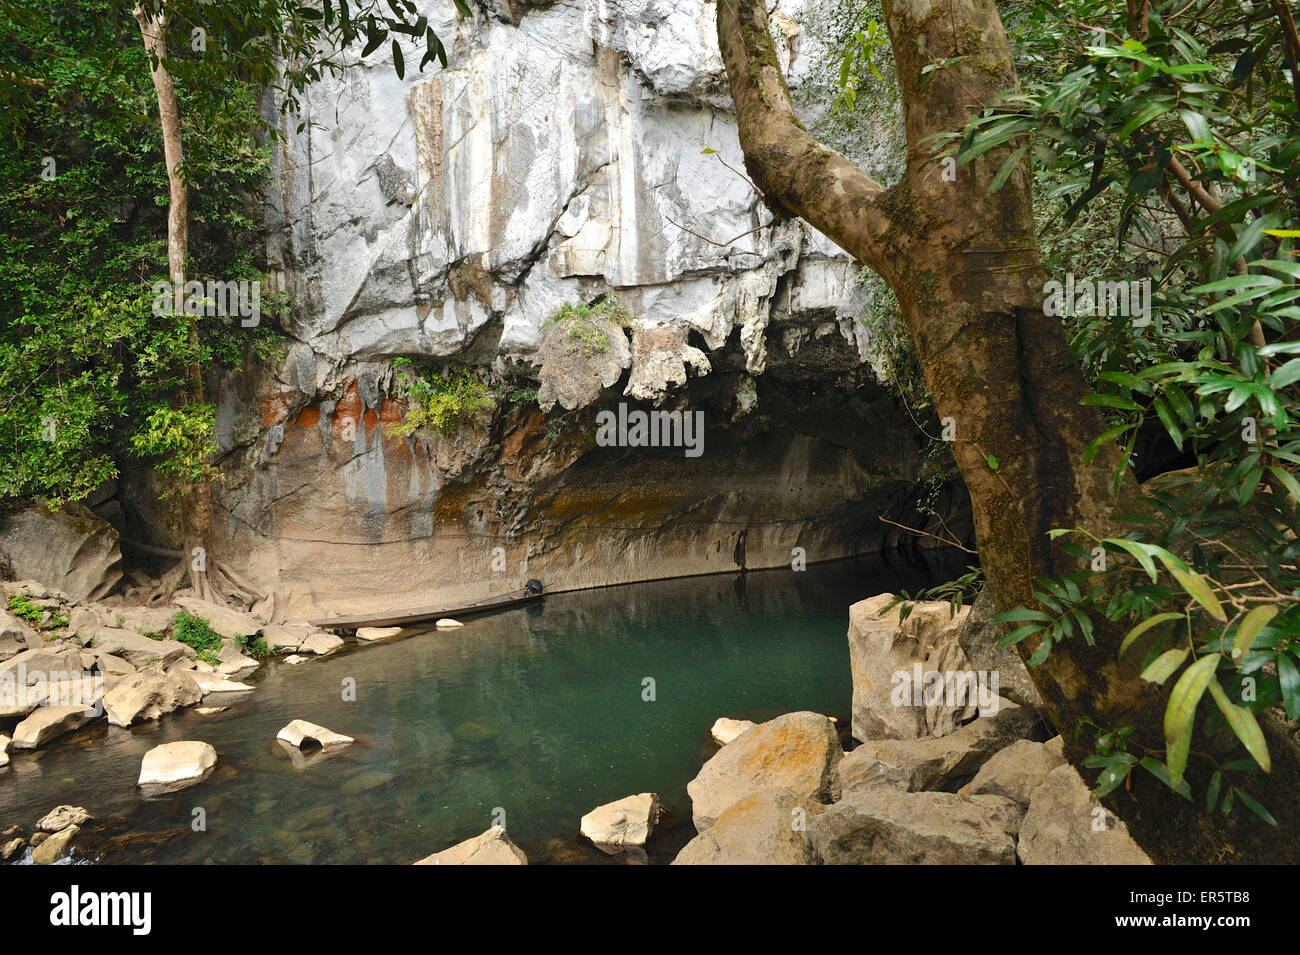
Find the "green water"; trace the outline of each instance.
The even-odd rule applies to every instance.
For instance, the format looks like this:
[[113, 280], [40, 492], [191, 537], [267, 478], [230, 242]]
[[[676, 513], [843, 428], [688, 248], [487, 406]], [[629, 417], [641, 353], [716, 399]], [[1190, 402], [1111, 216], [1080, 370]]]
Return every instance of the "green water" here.
[[[0, 775], [0, 829], [15, 823], [28, 830], [47, 810], [61, 803], [83, 805], [96, 816], [100, 827], [87, 832], [82, 849], [107, 862], [228, 863], [408, 863], [482, 832], [499, 819], [532, 862], [613, 862], [577, 836], [579, 818], [593, 807], [637, 792], [657, 791], [669, 812], [647, 848], [650, 862], [667, 862], [693, 834], [686, 785], [714, 750], [708, 729], [719, 716], [760, 720], [801, 708], [848, 719], [851, 696], [846, 635], [848, 606], [866, 596], [950, 578], [956, 566], [926, 567], [857, 560], [791, 570], [693, 578], [550, 596], [533, 607], [468, 621], [462, 630], [424, 632], [399, 641], [356, 648], [294, 668], [274, 662], [247, 680], [258, 689], [229, 700], [225, 713], [203, 717], [189, 711], [131, 730], [102, 726], [35, 754], [17, 754]], [[159, 799], [140, 799], [134, 787], [143, 753], [157, 744], [182, 739], [206, 740], [220, 753], [217, 773], [196, 787]], [[297, 717], [358, 738], [340, 754], [296, 766], [274, 740], [279, 729]], [[343, 699], [354, 683], [356, 701]]]

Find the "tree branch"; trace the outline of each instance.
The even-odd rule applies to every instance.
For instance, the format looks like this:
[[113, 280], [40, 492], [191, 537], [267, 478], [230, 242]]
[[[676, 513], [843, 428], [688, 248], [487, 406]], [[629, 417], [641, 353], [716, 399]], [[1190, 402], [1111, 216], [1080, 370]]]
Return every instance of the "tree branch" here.
[[819, 143], [801, 123], [794, 112], [769, 29], [766, 7], [762, 0], [719, 0], [717, 7], [718, 38], [737, 115], [740, 139], [749, 175], [771, 205], [791, 215], [803, 218], [863, 263], [878, 271], [889, 260], [879, 238], [889, 229], [889, 221], [877, 200], [886, 190], [846, 158]]

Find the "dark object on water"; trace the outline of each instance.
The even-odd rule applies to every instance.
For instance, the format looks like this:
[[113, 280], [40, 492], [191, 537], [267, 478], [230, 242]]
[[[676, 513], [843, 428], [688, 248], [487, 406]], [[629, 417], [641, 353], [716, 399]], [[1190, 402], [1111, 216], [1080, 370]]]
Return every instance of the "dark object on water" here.
[[311, 626], [324, 628], [353, 630], [364, 627], [404, 626], [428, 620], [452, 616], [462, 616], [506, 609], [538, 599], [542, 596], [542, 584], [533, 578], [523, 589], [457, 606], [429, 608], [416, 608], [405, 611], [390, 611], [344, 617], [325, 618], [308, 621]]

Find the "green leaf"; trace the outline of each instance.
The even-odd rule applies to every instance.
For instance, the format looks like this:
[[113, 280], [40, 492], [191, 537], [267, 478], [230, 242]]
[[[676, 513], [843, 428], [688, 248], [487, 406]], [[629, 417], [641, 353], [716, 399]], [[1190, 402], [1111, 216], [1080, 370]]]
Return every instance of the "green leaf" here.
[[1227, 617], [1221, 605], [1202, 576], [1188, 567], [1180, 560], [1161, 548], [1154, 548], [1156, 555], [1188, 594], [1218, 620], [1226, 622]]
[[394, 62], [394, 69], [399, 79], [404, 78], [404, 61], [402, 51], [398, 40], [393, 38], [391, 46]]
[[1272, 605], [1262, 605], [1256, 607], [1249, 612], [1239, 625], [1236, 637], [1231, 652], [1232, 659], [1237, 660], [1250, 649], [1256, 637], [1263, 628], [1278, 612], [1277, 608]]
[[1126, 636], [1120, 646], [1119, 653], [1121, 657], [1137, 638], [1148, 630], [1162, 623], [1172, 620], [1179, 620], [1184, 619], [1184, 615], [1176, 612], [1166, 612], [1158, 614], [1143, 621], [1133, 628]]
[[1220, 654], [1209, 654], [1195, 661], [1181, 676], [1171, 692], [1166, 708], [1164, 719], [1164, 731], [1167, 745], [1166, 762], [1172, 783], [1175, 787], [1181, 782], [1186, 765], [1193, 730], [1196, 707], [1212, 679], [1220, 659]]
[[1244, 804], [1254, 812], [1257, 816], [1270, 825], [1276, 827], [1278, 824], [1275, 818], [1258, 802], [1246, 792], [1239, 788], [1234, 787], [1236, 793]]
[[1253, 713], [1247, 708], [1231, 702], [1217, 680], [1212, 680], [1209, 684], [1210, 694], [1236, 736], [1256, 762], [1266, 772], [1271, 772], [1271, 761], [1263, 734]]
[[996, 614], [993, 619], [995, 623], [1006, 623], [1024, 621], [1031, 621], [1050, 622], [1052, 617], [1041, 611], [1022, 608], [1017, 608], [1012, 610]]
[[1276, 658], [1277, 667], [1283, 700], [1288, 717], [1292, 719], [1300, 719], [1300, 670], [1288, 654], [1284, 653], [1279, 653]]
[[1144, 669], [1141, 675], [1142, 679], [1162, 685], [1182, 664], [1190, 652], [1186, 648], [1170, 649], [1163, 653]]
[[997, 192], [1002, 187], [1021, 160], [1029, 147], [1028, 143], [1018, 148], [1003, 162], [993, 180], [986, 191], [987, 196]]
[[1213, 774], [1207, 788], [1207, 808], [1209, 812], [1213, 812], [1217, 804], [1222, 782], [1222, 771], [1216, 770]]

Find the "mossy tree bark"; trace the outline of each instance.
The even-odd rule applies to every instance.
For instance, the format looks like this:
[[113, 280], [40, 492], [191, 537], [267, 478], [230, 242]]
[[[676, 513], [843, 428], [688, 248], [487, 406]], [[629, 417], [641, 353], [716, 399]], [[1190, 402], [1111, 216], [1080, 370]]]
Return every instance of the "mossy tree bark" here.
[[[1084, 467], [1082, 453], [1103, 426], [1097, 410], [1079, 403], [1091, 391], [1069, 348], [1061, 322], [1042, 312], [1044, 275], [1034, 230], [1030, 167], [1022, 161], [1001, 189], [988, 196], [988, 185], [1017, 143], [1011, 143], [946, 177], [926, 138], [961, 129], [972, 112], [1018, 83], [1007, 37], [992, 0], [883, 0], [904, 107], [908, 159], [900, 181], [887, 189], [811, 136], [793, 112], [761, 0], [718, 0], [717, 27], [748, 171], [773, 208], [806, 220], [883, 278], [896, 294], [938, 413], [956, 424], [955, 458], [971, 495], [981, 563], [998, 610], [1033, 605], [1034, 576], [1058, 577], [1081, 569], [1047, 537], [1052, 528], [1083, 527], [1102, 537], [1121, 531], [1115, 518], [1136, 495], [1131, 484], [1112, 494], [1119, 450], [1112, 448]], [[1188, 804], [1142, 770], [1105, 800], [1155, 861], [1296, 861], [1300, 856], [1300, 816], [1293, 795], [1300, 773], [1295, 744], [1276, 722], [1266, 721], [1275, 770], [1254, 793], [1278, 818], [1286, 839], [1245, 811], [1208, 817], [1202, 799]], [[1099, 627], [1094, 647], [1077, 637], [1054, 648], [1044, 665], [1030, 669], [1051, 720], [1064, 735], [1070, 760], [1079, 768], [1088, 752], [1074, 741], [1076, 728], [1089, 722], [1108, 729], [1134, 725], [1136, 743], [1162, 752], [1164, 694], [1119, 660], [1120, 627]], [[1202, 794], [1207, 777], [1189, 767], [1189, 783]], [[1026, 659], [1037, 646], [1021, 644]]]

